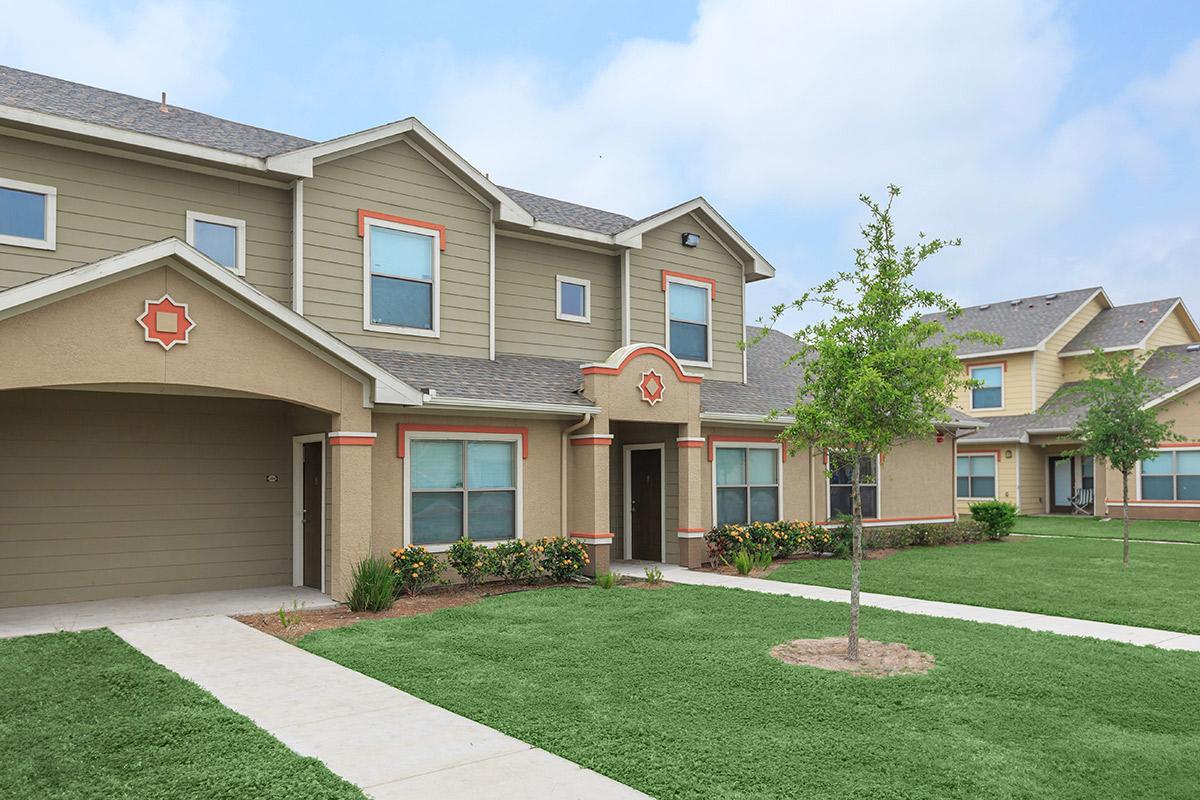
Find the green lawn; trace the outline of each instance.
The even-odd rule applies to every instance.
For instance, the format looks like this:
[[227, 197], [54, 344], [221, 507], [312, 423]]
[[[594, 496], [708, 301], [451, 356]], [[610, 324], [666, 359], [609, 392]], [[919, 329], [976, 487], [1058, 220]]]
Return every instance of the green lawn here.
[[863, 608], [863, 633], [868, 638], [904, 642], [937, 657], [932, 673], [879, 680], [780, 664], [768, 655], [771, 645], [794, 638], [844, 634], [847, 606], [719, 588], [678, 586], [662, 589], [555, 589], [509, 594], [423, 616], [367, 622], [306, 636], [300, 646], [665, 799], [836, 798], [986, 800], [990, 798], [1194, 798], [1200, 795], [1200, 656]]
[[0, 797], [74, 800], [128, 798], [185, 799], [306, 798], [365, 800], [361, 791], [329, 772], [318, 760], [300, 757], [245, 718], [224, 707], [209, 694], [147, 658], [108, 631], [33, 636], [0, 641]]
[[[1018, 515], [1014, 532], [1021, 533], [1098, 538], [1122, 538], [1122, 528], [1119, 507], [1110, 522], [1098, 518], [1078, 516], [1038, 516]], [[1130, 520], [1130, 539], [1189, 542], [1200, 543], [1200, 522], [1176, 520]]]
[[[1200, 632], [1200, 546], [1133, 543], [1129, 570], [1121, 569], [1121, 542], [1080, 539], [1017, 539], [949, 547], [910, 548], [877, 560], [863, 561], [862, 586], [864, 591], [1018, 610], [1195, 633]], [[785, 564], [769, 576], [774, 580], [848, 588], [851, 569], [847, 560], [801, 560]]]

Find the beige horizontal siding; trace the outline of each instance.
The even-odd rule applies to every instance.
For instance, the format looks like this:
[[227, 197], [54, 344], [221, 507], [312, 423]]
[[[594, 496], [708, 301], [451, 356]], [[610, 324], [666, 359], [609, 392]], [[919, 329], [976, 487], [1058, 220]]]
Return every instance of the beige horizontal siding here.
[[292, 200], [288, 190], [9, 136], [0, 136], [0, 176], [57, 188], [57, 248], [51, 251], [0, 245], [0, 290], [170, 237], [186, 239], [186, 212], [190, 210], [246, 220], [247, 279], [274, 299], [286, 303], [290, 295]]
[[1165, 346], [1186, 344], [1193, 342], [1192, 338], [1184, 324], [1182, 319], [1184, 312], [1178, 306], [1161, 324], [1147, 340], [1147, 349], [1152, 350]]
[[[742, 381], [742, 351], [737, 347], [743, 336], [743, 267], [691, 217], [687, 216], [644, 234], [641, 249], [630, 251], [630, 324], [632, 341], [665, 344], [666, 310], [661, 275], [663, 269], [714, 279], [716, 283], [716, 295], [712, 304], [712, 369], [691, 368], [712, 379]], [[700, 233], [700, 245], [695, 248], [684, 248], [679, 239], [683, 232]]]
[[[496, 347], [498, 352], [586, 361], [602, 360], [621, 345], [620, 316], [621, 312], [620, 259], [616, 256], [511, 237], [497, 237], [496, 276]], [[556, 319], [556, 279], [558, 275], [590, 281], [591, 315], [589, 324]]]
[[291, 580], [291, 440], [283, 405], [270, 401], [68, 391], [34, 390], [0, 393], [0, 606], [79, 601], [121, 596], [289, 584]]
[[[488, 356], [488, 301], [490, 258], [490, 209], [402, 140], [316, 165], [314, 177], [305, 181], [305, 316], [352, 344], [479, 357]], [[440, 256], [440, 339], [363, 330], [363, 241], [357, 231], [357, 212], [360, 208], [445, 225], [446, 245]]]
[[[1003, 408], [996, 409], [971, 409], [971, 390], [964, 388], [958, 392], [955, 407], [964, 412], [977, 417], [985, 418], [990, 416], [1024, 414], [1032, 412], [1033, 388], [1033, 353], [1020, 353], [994, 357], [981, 357], [963, 362], [964, 372], [968, 372], [970, 366], [1001, 363], [1005, 366], [1003, 374], [1004, 388]], [[1042, 379], [1039, 373], [1038, 381], [1039, 387]]]

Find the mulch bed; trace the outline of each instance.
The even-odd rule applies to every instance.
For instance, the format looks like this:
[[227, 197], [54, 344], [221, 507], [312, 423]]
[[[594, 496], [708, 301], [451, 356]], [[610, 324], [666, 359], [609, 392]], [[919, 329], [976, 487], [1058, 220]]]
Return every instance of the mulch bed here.
[[859, 639], [859, 661], [847, 660], [847, 640], [843, 637], [831, 637], [820, 639], [797, 639], [777, 645], [771, 649], [771, 655], [786, 664], [809, 666], [828, 670], [850, 672], [854, 674], [878, 678], [909, 674], [924, 674], [934, 667], [935, 661], [932, 655], [911, 649], [906, 645], [898, 643], [886, 643], [863, 639]]

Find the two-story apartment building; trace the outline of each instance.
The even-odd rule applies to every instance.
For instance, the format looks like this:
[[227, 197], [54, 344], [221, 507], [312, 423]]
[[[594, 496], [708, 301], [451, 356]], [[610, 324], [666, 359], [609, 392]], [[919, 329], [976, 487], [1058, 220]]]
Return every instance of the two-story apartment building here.
[[[773, 277], [775, 268], [702, 197], [639, 220], [497, 185], [414, 118], [317, 143], [160, 103], [0, 67], [0, 606], [281, 584], [307, 585], [343, 598], [353, 562], [412, 542], [441, 550], [464, 534], [483, 542], [564, 534], [584, 541], [601, 571], [610, 557], [658, 559], [695, 566], [702, 556], [704, 532], [716, 523], [777, 518], [828, 519], [849, 504], [844, 475], [828, 477], [820, 454], [787, 454], [762, 416], [796, 397], [795, 374], [783, 368], [795, 342], [779, 333], [743, 354], [746, 285]], [[954, 519], [954, 437], [974, 424], [964, 416], [932, 441], [908, 444], [871, 467], [866, 508], [874, 523]]]
[[1131, 515], [1146, 518], [1200, 518], [1200, 417], [1193, 391], [1200, 383], [1200, 329], [1179, 297], [1115, 306], [1101, 287], [1092, 287], [967, 307], [953, 321], [937, 315], [950, 332], [985, 331], [1001, 336], [1001, 344], [967, 341], [960, 346], [960, 359], [977, 386], [961, 393], [956, 408], [987, 422], [988, 426], [957, 441], [956, 494], [960, 514], [975, 500], [996, 498], [1016, 504], [1022, 513], [1074, 513], [1081, 507], [1098, 516], [1121, 513], [1121, 475], [1082, 456], [1064, 454], [1078, 445], [1067, 436], [1085, 410], [1065, 386], [1087, 377], [1085, 358], [1098, 347], [1106, 352], [1127, 351], [1151, 356], [1142, 369], [1159, 381], [1163, 392], [1151, 402], [1170, 418], [1186, 441], [1162, 443], [1161, 455], [1141, 465], [1130, 482]]

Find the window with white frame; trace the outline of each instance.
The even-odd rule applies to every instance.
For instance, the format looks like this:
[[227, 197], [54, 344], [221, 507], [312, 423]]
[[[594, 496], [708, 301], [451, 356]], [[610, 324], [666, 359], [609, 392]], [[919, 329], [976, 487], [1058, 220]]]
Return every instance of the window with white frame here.
[[1187, 450], [1163, 450], [1155, 457], [1141, 462], [1141, 500], [1200, 500], [1200, 448]]
[[[831, 453], [831, 473], [829, 479], [829, 519], [852, 515], [852, 481], [853, 459]], [[878, 480], [877, 459], [873, 457], [861, 457], [860, 462], [860, 498], [863, 518], [878, 518]]]
[[983, 498], [994, 499], [996, 490], [996, 454], [982, 454], [980, 455], [958, 455], [956, 461], [956, 495], [960, 498]]
[[419, 545], [449, 545], [466, 535], [475, 541], [494, 541], [516, 538], [520, 511], [518, 497], [519, 441], [511, 439], [437, 439], [413, 438], [407, 449], [409, 484], [409, 542]]
[[21, 181], [0, 178], [0, 244], [40, 249], [54, 250], [56, 246], [56, 216], [57, 194], [55, 187], [34, 184]]
[[971, 389], [972, 409], [998, 409], [1003, 407], [1003, 383], [1004, 369], [1003, 365], [982, 365], [971, 367], [969, 371], [970, 378], [978, 384]]
[[666, 305], [667, 327], [666, 331], [667, 349], [681, 362], [707, 366], [710, 364], [711, 338], [711, 286], [702, 282], [670, 276], [667, 280]]
[[439, 328], [439, 282], [440, 234], [436, 229], [412, 226], [388, 220], [367, 218], [364, 222], [364, 325], [365, 329], [426, 336], [437, 336]]
[[186, 213], [186, 242], [216, 263], [241, 276], [246, 274], [246, 225], [244, 220], [191, 211]]
[[777, 445], [753, 446], [738, 446], [721, 445], [716, 447], [714, 473], [716, 505], [716, 525], [745, 524], [751, 522], [772, 522], [780, 519], [780, 489], [779, 472], [780, 450]]
[[573, 278], [559, 275], [556, 279], [556, 318], [560, 320], [583, 323], [590, 323], [590, 309], [591, 293], [589, 280]]

